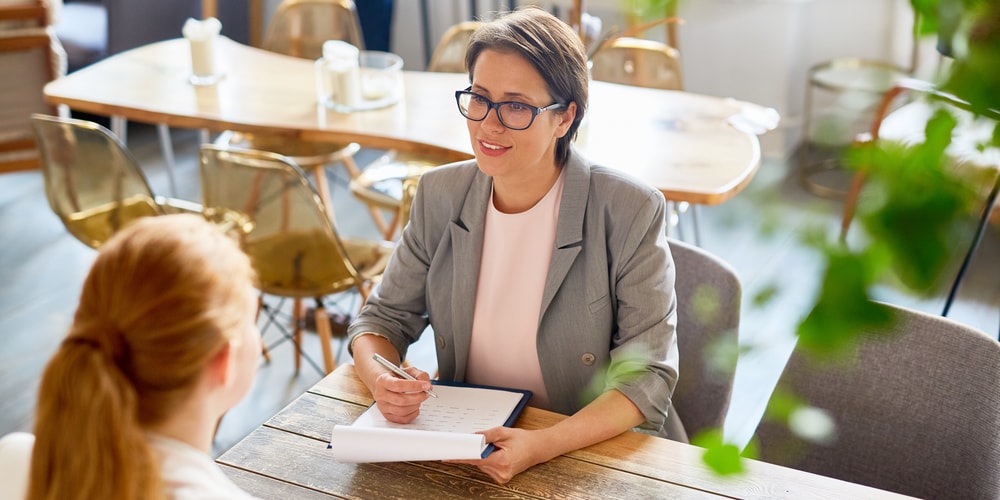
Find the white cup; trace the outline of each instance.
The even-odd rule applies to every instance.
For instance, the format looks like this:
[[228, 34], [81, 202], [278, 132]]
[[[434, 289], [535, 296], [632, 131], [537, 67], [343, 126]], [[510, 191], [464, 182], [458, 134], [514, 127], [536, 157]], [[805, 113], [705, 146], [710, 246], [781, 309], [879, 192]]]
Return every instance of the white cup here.
[[323, 43], [323, 57], [316, 62], [317, 91], [319, 101], [333, 110], [343, 112], [349, 112], [357, 110], [362, 101], [360, 72], [359, 65], [359, 49], [349, 43], [338, 40], [330, 40]]
[[185, 23], [182, 29], [183, 36], [189, 41], [191, 52], [192, 75], [189, 81], [195, 85], [211, 85], [216, 83], [224, 76], [216, 69], [215, 44], [221, 31], [221, 22], [215, 18], [209, 18], [202, 21], [190, 18]]

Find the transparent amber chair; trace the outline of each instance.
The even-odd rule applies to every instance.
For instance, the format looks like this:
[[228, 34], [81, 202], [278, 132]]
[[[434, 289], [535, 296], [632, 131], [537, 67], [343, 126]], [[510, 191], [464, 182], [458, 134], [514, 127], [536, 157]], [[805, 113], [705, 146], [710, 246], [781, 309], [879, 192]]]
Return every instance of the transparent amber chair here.
[[[393, 240], [405, 226], [408, 219], [409, 201], [404, 200], [407, 189], [415, 189], [415, 183], [426, 170], [448, 163], [469, 159], [463, 154], [421, 154], [389, 151], [366, 167], [360, 176], [350, 182], [349, 187], [352, 194], [371, 208], [392, 212], [393, 216], [382, 235], [387, 240]], [[412, 187], [405, 186], [408, 181], [414, 183]]]
[[[258, 276], [260, 290], [266, 294], [294, 299], [291, 338], [296, 348], [296, 370], [301, 365], [302, 299], [315, 298], [320, 306], [324, 296], [356, 289], [363, 301], [367, 299], [371, 285], [379, 279], [394, 247], [389, 242], [344, 238], [339, 237], [330, 208], [324, 205], [303, 171], [288, 158], [274, 153], [203, 145], [200, 151], [200, 164], [204, 215], [217, 223], [229, 223], [239, 228], [241, 245], [250, 258]], [[329, 373], [335, 368], [329, 319], [325, 307], [315, 307], [315, 319], [322, 346], [325, 372]]]
[[38, 114], [33, 114], [31, 120], [42, 159], [41, 164], [47, 198], [52, 209], [60, 218], [69, 232], [82, 242], [95, 249], [135, 218], [180, 212], [201, 212], [198, 204], [154, 195], [139, 165], [122, 142], [107, 129], [93, 122]]
[[[363, 40], [355, 4], [350, 0], [285, 0], [280, 3], [271, 19], [263, 44], [264, 49], [286, 55], [314, 60], [322, 57], [322, 44], [328, 40], [342, 40], [363, 49]], [[272, 134], [257, 134], [228, 131], [220, 135], [214, 142], [219, 145], [274, 152], [287, 157], [304, 169], [313, 171], [316, 176], [317, 187], [327, 182], [323, 167], [336, 163], [343, 165], [352, 180], [361, 173], [353, 157], [360, 149], [360, 145], [354, 142], [338, 143], [308, 141]], [[380, 211], [369, 209], [370, 215], [380, 232], [386, 232], [388, 225]], [[329, 199], [323, 195], [323, 202], [329, 204]]]
[[282, 54], [309, 59], [317, 59], [322, 56], [322, 44], [328, 40], [343, 40], [363, 50], [364, 46], [358, 15], [355, 4], [352, 0], [283, 0], [278, 6], [270, 21], [263, 45], [264, 49]]
[[437, 72], [466, 73], [465, 60], [468, 44], [472, 34], [482, 23], [477, 21], [465, 21], [452, 26], [443, 34], [432, 55], [426, 71]]
[[683, 82], [679, 51], [661, 42], [629, 37], [621, 37], [613, 40], [594, 54], [591, 59], [592, 65], [592, 76], [594, 80], [650, 88], [670, 90], [683, 90]]

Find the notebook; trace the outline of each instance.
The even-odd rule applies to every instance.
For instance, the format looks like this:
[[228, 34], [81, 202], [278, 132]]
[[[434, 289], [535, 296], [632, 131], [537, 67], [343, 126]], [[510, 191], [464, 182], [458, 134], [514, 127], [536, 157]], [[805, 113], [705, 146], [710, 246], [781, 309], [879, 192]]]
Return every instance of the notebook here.
[[399, 424], [387, 421], [374, 404], [370, 407], [350, 425], [334, 425], [329, 447], [336, 461], [347, 463], [399, 461], [448, 460], [485, 458], [495, 447], [486, 443], [484, 437], [476, 432], [499, 426], [512, 427], [531, 396], [531, 391], [442, 381], [433, 381], [436, 398], [428, 398], [421, 406], [421, 414], [410, 424]]

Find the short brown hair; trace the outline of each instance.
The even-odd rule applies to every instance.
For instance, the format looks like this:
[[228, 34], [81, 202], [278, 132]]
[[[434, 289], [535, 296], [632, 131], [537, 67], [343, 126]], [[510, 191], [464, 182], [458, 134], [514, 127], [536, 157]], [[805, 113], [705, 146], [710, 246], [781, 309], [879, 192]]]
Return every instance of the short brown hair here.
[[[585, 49], [578, 35], [564, 22], [543, 10], [535, 7], [527, 7], [504, 15], [483, 25], [475, 31], [470, 40], [466, 56], [466, 68], [472, 81], [477, 57], [485, 50], [517, 53], [529, 61], [545, 80], [549, 93], [554, 100], [566, 104], [574, 101], [577, 107], [575, 119], [566, 134], [556, 142], [556, 163], [561, 166], [568, 160], [570, 144], [574, 139], [587, 107], [588, 97], [588, 76]], [[566, 108], [561, 108], [555, 112], [560, 112]]]

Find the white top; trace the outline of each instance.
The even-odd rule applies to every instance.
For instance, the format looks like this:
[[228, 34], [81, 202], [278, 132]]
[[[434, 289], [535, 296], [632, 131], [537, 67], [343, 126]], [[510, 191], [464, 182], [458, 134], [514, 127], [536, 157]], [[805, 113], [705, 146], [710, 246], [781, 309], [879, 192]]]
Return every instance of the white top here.
[[548, 409], [549, 402], [540, 367], [536, 342], [543, 291], [554, 245], [556, 228], [564, 180], [562, 173], [549, 191], [534, 207], [520, 213], [508, 214], [498, 211], [491, 202], [487, 209], [482, 256], [477, 287], [467, 374], [467, 381], [471, 383], [532, 390], [533, 395], [529, 405]]
[[31, 456], [34, 443], [34, 434], [23, 432], [14, 432], [3, 436], [0, 440], [0, 499], [20, 500], [26, 497], [29, 478]]
[[244, 499], [253, 499], [253, 497], [236, 486], [207, 454], [185, 443], [159, 435], [146, 434], [154, 453], [160, 461], [161, 474], [168, 497], [177, 500]]
[[[205, 453], [185, 443], [159, 435], [147, 434], [151, 448], [160, 461], [161, 473], [168, 497], [176, 500], [253, 499], [253, 497], [237, 487]], [[0, 490], [0, 500], [22, 499], [26, 497], [34, 438], [33, 434], [16, 432], [4, 436], [0, 441]]]

